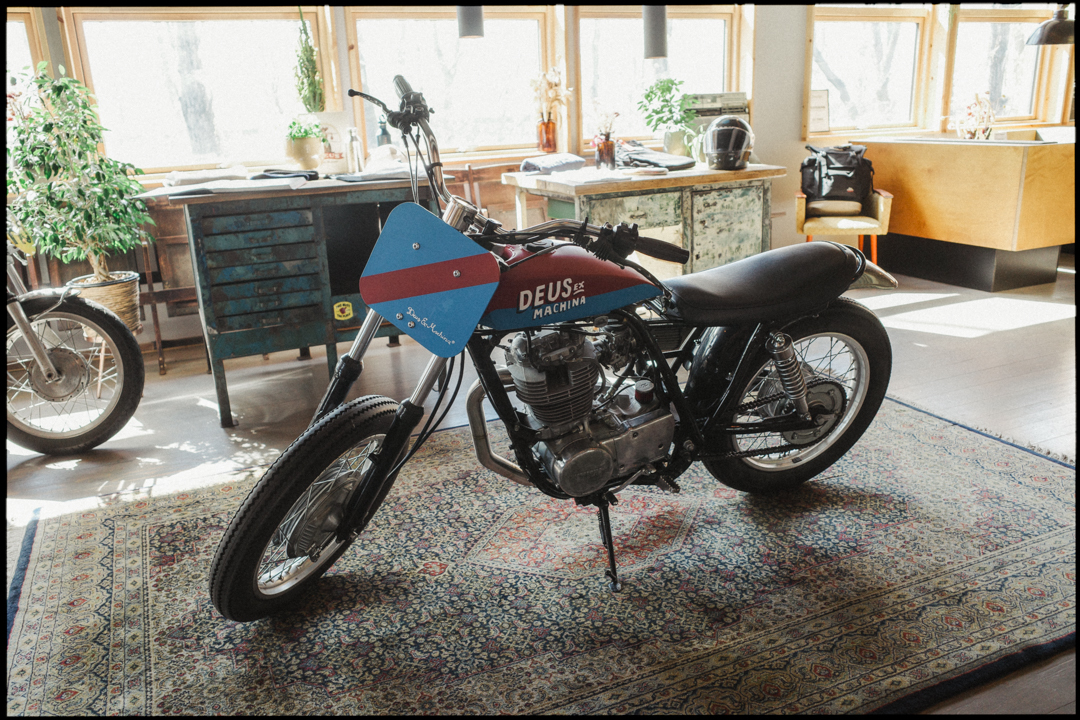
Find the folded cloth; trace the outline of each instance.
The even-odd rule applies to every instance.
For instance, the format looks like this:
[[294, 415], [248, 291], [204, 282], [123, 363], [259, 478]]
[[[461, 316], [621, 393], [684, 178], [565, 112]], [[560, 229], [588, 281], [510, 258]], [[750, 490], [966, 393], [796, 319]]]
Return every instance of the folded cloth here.
[[319, 180], [319, 173], [314, 170], [293, 170], [267, 169], [262, 173], [251, 176], [250, 180], [290, 178], [303, 178], [308, 181]]
[[382, 170], [366, 170], [361, 172], [335, 175], [330, 176], [332, 179], [347, 182], [360, 182], [377, 180], [398, 179], [402, 179], [411, 177], [410, 173], [407, 167], [403, 167], [398, 169], [391, 168]]
[[198, 184], [217, 180], [238, 179], [248, 179], [248, 169], [240, 164], [229, 168], [224, 168], [190, 171], [171, 171], [162, 181], [164, 186], [174, 186]]
[[621, 167], [649, 166], [662, 167], [670, 171], [682, 170], [692, 168], [696, 163], [695, 158], [674, 155], [656, 151], [646, 148], [638, 142], [632, 141], [620, 141], [616, 147], [616, 157], [617, 165]]
[[533, 172], [541, 174], [549, 174], [555, 172], [571, 171], [579, 169], [585, 166], [585, 159], [569, 153], [552, 154], [528, 158], [522, 161], [520, 172]]

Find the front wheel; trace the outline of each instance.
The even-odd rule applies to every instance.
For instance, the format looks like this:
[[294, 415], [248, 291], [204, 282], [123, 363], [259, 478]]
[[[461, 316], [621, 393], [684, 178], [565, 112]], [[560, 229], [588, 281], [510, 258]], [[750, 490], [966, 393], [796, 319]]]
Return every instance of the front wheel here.
[[[343, 515], [344, 504], [354, 491], [372, 481], [370, 474], [374, 454], [380, 450], [399, 405], [390, 399], [382, 396], [365, 396], [347, 403], [309, 427], [267, 470], [234, 516], [218, 548], [210, 571], [212, 603], [226, 618], [237, 621], [253, 621], [291, 607], [348, 548], [351, 540], [337, 541], [336, 534]], [[364, 528], [384, 498], [378, 496], [365, 511], [357, 532]]]
[[736, 411], [726, 419], [710, 442], [710, 451], [728, 453], [727, 457], [705, 460], [703, 465], [721, 482], [738, 490], [754, 493], [768, 493], [792, 489], [828, 468], [854, 445], [874, 418], [885, 396], [891, 372], [892, 351], [887, 333], [873, 312], [848, 298], [838, 298], [826, 311], [814, 317], [803, 319], [784, 329], [791, 338], [808, 386], [808, 401], [813, 411], [822, 417], [822, 426], [816, 431], [792, 431], [745, 434], [726, 433], [722, 427], [730, 423], [754, 423], [791, 412], [791, 403], [785, 398], [773, 359], [764, 350], [754, 361], [757, 370], [737, 393]]
[[55, 309], [56, 299], [44, 297], [19, 302], [30, 321], [32, 331], [58, 372], [56, 380], [48, 380], [32, 356], [29, 341], [8, 315], [6, 342], [7, 364], [7, 438], [21, 446], [45, 454], [66, 454], [82, 452], [103, 443], [120, 431], [133, 415], [140, 401], [144, 387], [145, 371], [140, 349], [134, 336], [116, 315], [102, 306], [77, 297], [66, 297]]

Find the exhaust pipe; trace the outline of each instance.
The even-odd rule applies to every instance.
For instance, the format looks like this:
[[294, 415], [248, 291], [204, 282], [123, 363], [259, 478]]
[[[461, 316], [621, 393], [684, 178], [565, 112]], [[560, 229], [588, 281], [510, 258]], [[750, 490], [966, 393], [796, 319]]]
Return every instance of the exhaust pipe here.
[[[475, 380], [469, 389], [466, 402], [466, 411], [473, 438], [475, 456], [482, 466], [517, 483], [532, 488], [533, 484], [529, 481], [525, 473], [514, 463], [494, 453], [491, 447], [486, 428], [486, 422], [482, 407], [482, 403], [486, 394], [479, 380]], [[511, 382], [509, 370], [500, 370], [499, 374], [504, 383]]]

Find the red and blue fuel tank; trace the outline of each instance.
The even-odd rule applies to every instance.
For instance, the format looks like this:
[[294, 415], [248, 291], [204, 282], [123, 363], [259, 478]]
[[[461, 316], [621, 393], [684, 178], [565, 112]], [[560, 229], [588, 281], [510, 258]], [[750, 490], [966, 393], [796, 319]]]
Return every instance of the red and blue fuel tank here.
[[496, 330], [514, 330], [602, 315], [613, 310], [658, 296], [663, 292], [633, 269], [600, 259], [573, 243], [555, 243], [555, 250], [549, 250], [552, 240], [532, 246], [501, 246], [493, 250], [509, 267], [501, 273], [498, 285], [479, 322]]

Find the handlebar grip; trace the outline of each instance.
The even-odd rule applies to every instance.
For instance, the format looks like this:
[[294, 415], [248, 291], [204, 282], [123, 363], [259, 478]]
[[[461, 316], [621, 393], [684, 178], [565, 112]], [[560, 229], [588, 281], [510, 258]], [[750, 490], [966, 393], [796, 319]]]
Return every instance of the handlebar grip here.
[[639, 236], [636, 240], [635, 251], [660, 260], [682, 264], [686, 263], [690, 257], [689, 251], [671, 243], [653, 238]]
[[406, 95], [412, 93], [413, 91], [407, 80], [401, 75], [396, 75], [393, 80], [394, 89], [400, 99]]

